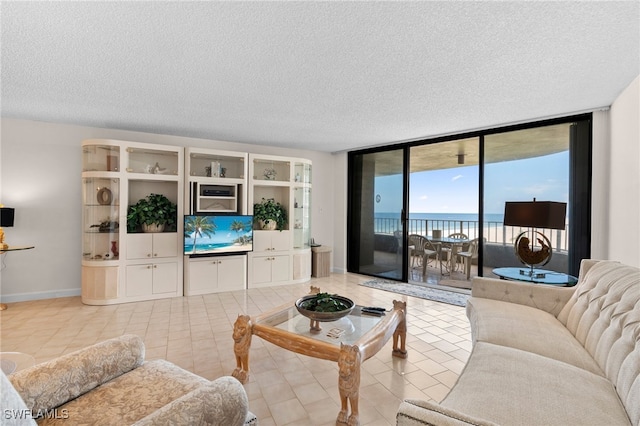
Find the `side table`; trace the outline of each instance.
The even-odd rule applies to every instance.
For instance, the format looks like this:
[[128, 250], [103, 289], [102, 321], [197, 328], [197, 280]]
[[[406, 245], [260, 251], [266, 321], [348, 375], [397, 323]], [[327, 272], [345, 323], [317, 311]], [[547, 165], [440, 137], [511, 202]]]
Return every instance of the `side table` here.
[[330, 276], [330, 259], [332, 248], [328, 246], [317, 246], [311, 248], [312, 254], [312, 277], [326, 277]]
[[[8, 252], [26, 250], [32, 249], [35, 247], [33, 246], [9, 246], [4, 248], [0, 249], [0, 255], [3, 255]], [[0, 303], [0, 311], [6, 310], [8, 308], [7, 304], [3, 303]]]
[[[572, 286], [576, 284], [578, 280], [577, 277], [563, 273], [548, 270], [536, 269], [533, 270], [534, 275], [529, 275], [530, 269], [528, 268], [505, 267], [493, 269], [493, 273], [502, 279], [541, 284], [561, 286]], [[525, 270], [524, 274], [520, 273]]]
[[15, 372], [32, 366], [36, 364], [35, 358], [32, 356], [24, 353], [18, 352], [0, 352], [0, 367], [3, 372], [7, 375]]

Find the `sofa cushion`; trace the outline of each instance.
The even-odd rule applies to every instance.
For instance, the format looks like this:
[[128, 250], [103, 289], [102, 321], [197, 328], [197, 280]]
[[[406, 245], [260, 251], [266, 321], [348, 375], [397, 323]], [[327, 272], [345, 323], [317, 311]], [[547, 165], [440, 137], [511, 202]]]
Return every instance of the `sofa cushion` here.
[[[69, 419], [83, 419], [95, 412], [95, 417], [100, 419], [100, 425], [110, 425], [119, 426], [125, 424], [132, 424], [193, 390], [209, 383], [205, 378], [198, 376], [164, 360], [155, 360], [147, 362], [126, 374], [122, 375], [59, 407], [59, 411], [63, 409]], [[68, 419], [59, 419], [44, 419], [38, 423], [41, 425], [68, 425]]]
[[571, 364], [596, 374], [603, 375], [602, 371], [591, 357], [567, 329], [552, 315], [544, 311], [532, 307], [490, 299], [471, 297], [467, 304], [467, 314], [470, 320], [474, 342], [486, 342], [515, 348], [534, 353]]
[[475, 346], [466, 366], [456, 385], [441, 403], [442, 407], [460, 410], [470, 416], [480, 418], [503, 425], [629, 425], [630, 421], [612, 384], [604, 377], [556, 360], [521, 350], [479, 341]]
[[634, 424], [640, 424], [640, 348], [640, 269], [611, 261], [600, 261], [590, 266], [581, 276], [575, 292], [558, 316], [558, 318], [585, 348], [591, 355], [616, 388]]

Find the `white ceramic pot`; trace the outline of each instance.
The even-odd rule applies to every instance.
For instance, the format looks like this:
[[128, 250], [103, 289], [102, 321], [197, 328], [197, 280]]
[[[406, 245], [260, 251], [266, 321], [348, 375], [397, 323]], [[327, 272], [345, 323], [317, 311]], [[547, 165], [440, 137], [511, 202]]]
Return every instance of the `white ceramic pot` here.
[[142, 228], [143, 232], [148, 233], [156, 233], [163, 232], [166, 225], [162, 224], [152, 224], [150, 225], [142, 224]]
[[267, 221], [260, 220], [260, 226], [262, 230], [275, 230], [277, 226], [277, 224], [275, 220], [265, 220]]

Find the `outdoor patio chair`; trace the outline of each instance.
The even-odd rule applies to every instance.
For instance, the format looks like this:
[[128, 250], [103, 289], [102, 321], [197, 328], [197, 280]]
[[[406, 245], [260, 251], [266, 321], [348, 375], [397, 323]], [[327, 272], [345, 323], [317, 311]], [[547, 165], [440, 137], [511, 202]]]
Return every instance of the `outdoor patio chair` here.
[[470, 275], [471, 265], [474, 259], [477, 259], [478, 253], [479, 239], [475, 238], [469, 242], [469, 246], [467, 251], [459, 252], [456, 254], [462, 259], [467, 280], [470, 280]]
[[454, 254], [454, 248], [453, 244], [449, 244], [445, 245], [441, 248], [441, 257], [443, 252], [445, 259], [441, 259], [441, 261], [445, 260], [448, 265], [450, 265], [450, 273], [457, 269], [457, 261], [459, 252], [457, 252], [457, 249], [462, 248], [464, 243], [466, 244], [468, 241], [468, 236], [463, 233], [453, 233], [448, 236], [449, 240], [450, 239], [460, 240], [460, 244], [457, 244], [456, 251]]
[[418, 260], [418, 266], [422, 267], [423, 278], [426, 273], [426, 268], [430, 259], [437, 261], [438, 257], [438, 250], [431, 241], [421, 235], [413, 234], [409, 236], [409, 243], [412, 260]]

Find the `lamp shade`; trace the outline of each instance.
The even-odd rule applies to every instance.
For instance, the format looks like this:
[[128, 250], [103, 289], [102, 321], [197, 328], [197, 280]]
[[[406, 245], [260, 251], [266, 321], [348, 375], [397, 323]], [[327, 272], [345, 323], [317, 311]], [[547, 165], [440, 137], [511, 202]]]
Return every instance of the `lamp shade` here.
[[527, 202], [505, 202], [504, 226], [515, 226], [563, 230], [565, 229], [566, 215], [566, 203], [546, 201], [534, 201]]
[[0, 207], [0, 227], [13, 227], [14, 223], [15, 209], [13, 208], [4, 207]]

